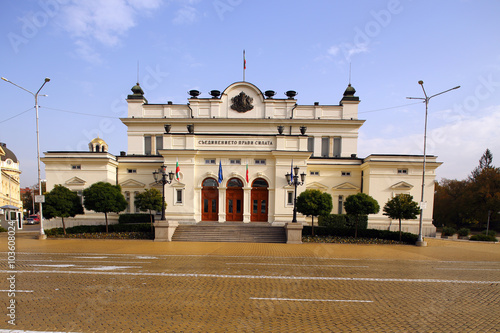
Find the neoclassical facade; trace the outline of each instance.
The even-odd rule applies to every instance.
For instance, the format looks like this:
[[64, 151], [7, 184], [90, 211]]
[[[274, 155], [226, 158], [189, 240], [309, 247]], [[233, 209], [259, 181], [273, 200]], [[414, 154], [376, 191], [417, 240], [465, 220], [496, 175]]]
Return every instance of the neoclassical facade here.
[[[120, 185], [129, 205], [127, 212], [136, 212], [134, 201], [135, 195], [151, 187], [162, 189], [153, 179], [153, 172], [166, 165], [166, 171], [175, 173], [177, 163], [180, 173], [164, 188], [167, 205], [166, 218], [181, 223], [198, 223], [203, 221], [284, 224], [292, 220], [294, 187], [288, 184], [285, 176], [296, 165], [305, 176], [305, 183], [297, 188], [299, 194], [306, 189], [317, 189], [331, 194], [333, 199], [333, 213], [344, 213], [343, 204], [347, 196], [360, 192], [367, 193], [376, 199], [381, 207], [397, 193], [409, 193], [419, 202], [420, 197], [423, 156], [403, 155], [374, 155], [359, 157], [357, 153], [359, 129], [365, 121], [358, 118], [358, 98], [353, 87], [349, 84], [337, 105], [299, 105], [294, 91], [287, 91], [284, 98], [278, 98], [274, 91], [262, 91], [252, 83], [242, 81], [231, 84], [223, 91], [213, 90], [204, 98], [197, 90], [191, 90], [186, 104], [154, 104], [147, 101], [139, 84], [132, 88], [132, 94], [128, 96], [128, 117], [120, 119], [127, 127], [128, 150], [116, 156], [109, 153], [107, 145], [102, 139], [96, 137], [89, 145], [89, 151], [48, 151], [44, 158], [48, 191], [56, 184], [62, 184], [79, 193], [95, 182], [104, 181]], [[435, 169], [440, 165], [435, 156], [427, 156], [425, 200], [428, 204], [424, 212], [423, 235], [433, 235], [432, 212]], [[369, 216], [369, 227], [396, 230], [397, 224], [381, 213]], [[418, 233], [418, 220], [403, 221], [403, 230]], [[93, 214], [87, 213], [74, 219], [82, 223]], [[299, 214], [299, 222], [307, 224], [309, 220]]]
[[3, 228], [7, 228], [7, 221], [12, 220], [16, 220], [19, 228], [22, 228], [22, 213], [23, 207], [20, 194], [20, 176], [21, 172], [19, 166], [19, 162], [15, 154], [9, 149], [5, 143], [0, 143], [0, 223]]

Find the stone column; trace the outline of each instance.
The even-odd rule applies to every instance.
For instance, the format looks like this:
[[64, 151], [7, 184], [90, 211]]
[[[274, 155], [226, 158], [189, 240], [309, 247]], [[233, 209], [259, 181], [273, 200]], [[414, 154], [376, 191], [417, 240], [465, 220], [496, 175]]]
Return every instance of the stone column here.
[[154, 241], [170, 242], [175, 231], [178, 226], [178, 222], [176, 221], [159, 221], [154, 223], [155, 231], [155, 237]]
[[286, 230], [287, 240], [287, 244], [302, 244], [302, 233], [303, 225], [300, 223], [294, 223], [290, 222], [288, 223], [287, 223], [285, 228]]

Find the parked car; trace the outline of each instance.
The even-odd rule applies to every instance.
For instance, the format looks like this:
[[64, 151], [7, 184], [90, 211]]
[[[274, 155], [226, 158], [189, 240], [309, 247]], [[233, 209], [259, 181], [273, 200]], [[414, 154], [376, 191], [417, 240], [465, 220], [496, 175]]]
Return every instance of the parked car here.
[[28, 225], [32, 225], [36, 223], [35, 222], [33, 218], [29, 217], [26, 219], [26, 224]]
[[32, 224], [38, 224], [40, 222], [40, 218], [39, 217], [37, 214], [33, 214], [28, 217], [28, 220], [31, 219], [32, 219], [34, 223]]

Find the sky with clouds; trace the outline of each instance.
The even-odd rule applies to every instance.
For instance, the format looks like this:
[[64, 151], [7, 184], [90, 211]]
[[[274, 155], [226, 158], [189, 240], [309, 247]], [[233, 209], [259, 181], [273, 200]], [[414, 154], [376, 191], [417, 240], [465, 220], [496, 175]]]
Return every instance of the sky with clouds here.
[[[187, 103], [189, 89], [199, 89], [205, 98], [212, 89], [223, 90], [233, 82], [242, 80], [242, 51], [246, 50], [247, 69], [245, 79], [263, 90], [298, 91], [298, 104], [338, 104], [350, 79], [360, 98], [359, 118], [366, 120], [359, 134], [358, 155], [362, 157], [379, 153], [404, 154], [422, 154], [425, 106], [422, 102], [406, 98], [424, 96], [418, 81], [423, 79], [426, 92], [430, 96], [460, 85], [461, 88], [432, 98], [429, 103], [428, 132], [428, 153], [436, 155], [443, 164], [438, 170], [438, 178], [464, 179], [476, 165], [487, 147], [493, 152], [495, 166], [500, 166], [500, 142], [498, 132], [500, 124], [500, 44], [496, 42], [500, 24], [497, 16], [500, 11], [500, 2], [458, 0], [428, 1], [396, 0], [346, 1], [178, 0], [85, 0], [27, 0], [4, 2], [0, 14], [0, 75], [33, 92], [38, 90], [47, 76], [52, 80], [43, 87], [40, 98], [40, 151], [87, 150], [89, 141], [98, 135], [106, 140], [113, 154], [127, 150], [126, 128], [118, 118], [126, 116], [127, 108], [125, 98], [138, 79], [150, 103]], [[0, 140], [15, 152], [21, 162], [23, 187], [37, 183], [34, 96], [0, 80]]]

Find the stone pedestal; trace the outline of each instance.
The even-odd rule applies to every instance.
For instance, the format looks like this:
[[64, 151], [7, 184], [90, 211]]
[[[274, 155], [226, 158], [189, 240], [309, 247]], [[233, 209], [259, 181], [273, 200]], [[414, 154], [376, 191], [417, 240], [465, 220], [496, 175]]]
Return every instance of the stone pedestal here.
[[424, 240], [420, 241], [417, 241], [415, 245], [419, 247], [425, 247], [427, 246], [427, 242]]
[[176, 221], [159, 221], [154, 223], [155, 231], [155, 237], [154, 241], [167, 242], [168, 242], [172, 241], [172, 237], [175, 231], [178, 226], [178, 222]]
[[287, 240], [287, 244], [302, 244], [302, 233], [303, 225], [300, 223], [293, 223], [289, 222], [291, 223], [287, 223], [285, 228], [286, 230]]

